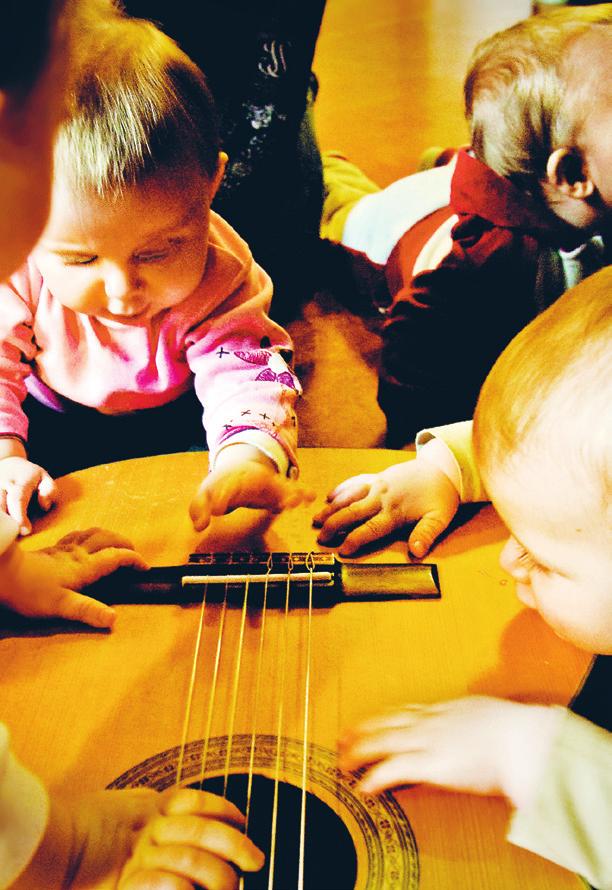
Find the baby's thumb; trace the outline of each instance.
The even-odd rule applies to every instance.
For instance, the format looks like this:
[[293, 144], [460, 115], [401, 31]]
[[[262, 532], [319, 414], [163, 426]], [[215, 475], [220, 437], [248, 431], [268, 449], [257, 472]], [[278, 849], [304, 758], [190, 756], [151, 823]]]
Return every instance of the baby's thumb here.
[[38, 499], [41, 509], [48, 511], [55, 501], [56, 497], [57, 487], [55, 481], [44, 471], [38, 486]]
[[450, 519], [434, 513], [428, 513], [419, 520], [410, 534], [408, 541], [408, 546], [409, 550], [415, 557], [420, 558], [426, 555], [438, 537], [448, 526]]

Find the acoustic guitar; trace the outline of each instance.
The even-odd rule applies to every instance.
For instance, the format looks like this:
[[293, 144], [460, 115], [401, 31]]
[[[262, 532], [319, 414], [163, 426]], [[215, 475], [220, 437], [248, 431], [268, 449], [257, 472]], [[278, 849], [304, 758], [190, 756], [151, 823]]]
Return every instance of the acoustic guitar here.
[[[357, 720], [406, 702], [427, 702], [478, 692], [527, 700], [568, 703], [588, 668], [589, 657], [556, 637], [538, 615], [522, 608], [497, 560], [506, 532], [490, 506], [485, 506], [438, 544], [427, 561], [437, 567], [440, 592], [421, 582], [433, 570], [416, 568], [411, 595], [384, 596], [385, 564], [406, 564], [406, 543], [400, 536], [356, 560], [377, 570], [376, 598], [329, 597], [321, 593], [316, 536], [310, 521], [317, 504], [272, 517], [261, 511], [239, 510], [215, 521], [203, 536], [194, 532], [187, 513], [188, 503], [206, 470], [206, 454], [188, 453], [107, 464], [59, 479], [59, 504], [23, 543], [28, 549], [46, 546], [73, 529], [99, 525], [127, 535], [153, 566], [188, 566], [191, 553], [199, 564], [219, 563], [219, 552], [232, 565], [246, 560], [246, 580], [223, 579], [220, 590], [207, 581], [176, 601], [122, 604], [111, 634], [56, 622], [27, 622], [6, 618], [1, 644], [0, 716], [10, 727], [16, 754], [51, 786], [87, 790], [145, 785], [161, 789], [177, 784], [202, 786], [230, 796], [247, 813], [249, 834], [268, 854], [263, 872], [240, 880], [243, 887], [384, 890], [579, 890], [578, 877], [504, 840], [509, 810], [503, 801], [416, 786], [375, 797], [356, 792], [357, 775], [339, 771], [335, 756], [338, 735]], [[346, 475], [376, 471], [410, 456], [402, 451], [301, 450], [302, 481], [316, 489], [320, 498]], [[117, 600], [126, 599], [123, 580], [117, 579]]]

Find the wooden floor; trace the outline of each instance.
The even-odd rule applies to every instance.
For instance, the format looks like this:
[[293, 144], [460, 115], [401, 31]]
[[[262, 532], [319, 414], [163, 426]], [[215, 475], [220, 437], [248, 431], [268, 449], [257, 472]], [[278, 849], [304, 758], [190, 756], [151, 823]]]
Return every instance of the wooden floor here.
[[423, 149], [432, 145], [455, 145], [466, 140], [462, 101], [462, 83], [471, 52], [479, 40], [527, 16], [530, 10], [529, 0], [377, 0], [327, 0], [314, 66], [320, 82], [320, 90], [316, 106], [316, 125], [322, 149], [340, 149], [382, 186], [410, 172]]
[[[466, 142], [467, 133], [463, 118], [462, 82], [470, 55], [478, 40], [529, 15], [531, 0], [375, 0], [327, 0], [314, 66], [320, 84], [315, 110], [315, 119], [321, 150], [338, 149], [360, 166], [382, 187], [413, 171], [422, 150], [433, 145], [449, 146]], [[304, 316], [289, 327], [296, 343], [297, 367], [306, 388], [300, 416], [301, 443], [306, 446], [371, 447], [383, 444], [385, 423], [376, 401], [378, 339], [374, 321], [349, 312], [328, 293], [319, 295], [304, 309]]]

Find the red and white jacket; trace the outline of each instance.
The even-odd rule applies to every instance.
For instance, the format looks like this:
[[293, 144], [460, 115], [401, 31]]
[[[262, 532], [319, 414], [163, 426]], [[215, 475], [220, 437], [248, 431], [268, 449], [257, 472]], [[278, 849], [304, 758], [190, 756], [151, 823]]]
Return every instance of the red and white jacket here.
[[514, 335], [536, 315], [587, 274], [611, 261], [602, 237], [585, 240], [585, 234], [554, 215], [545, 205], [462, 150], [450, 164], [409, 176], [359, 200], [346, 217], [341, 243], [367, 268], [373, 299], [385, 313], [379, 389], [379, 400], [388, 420], [388, 444], [397, 446], [413, 439], [418, 429], [471, 416], [480, 387], [494, 361]]

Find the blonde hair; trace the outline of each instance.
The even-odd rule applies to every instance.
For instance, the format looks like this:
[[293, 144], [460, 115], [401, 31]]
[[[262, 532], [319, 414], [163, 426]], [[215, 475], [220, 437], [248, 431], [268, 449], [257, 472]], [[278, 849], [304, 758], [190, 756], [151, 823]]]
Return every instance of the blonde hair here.
[[571, 46], [584, 35], [597, 29], [603, 34], [612, 23], [612, 2], [588, 7], [564, 7], [535, 15], [481, 42], [473, 53], [464, 85], [465, 110], [471, 134], [472, 149], [477, 157], [499, 174], [512, 180], [521, 188], [538, 193], [540, 183], [546, 179], [546, 167], [549, 156], [558, 147], [575, 147], [576, 136], [585, 112], [582, 100], [596, 101], [597, 89], [572, 88], [570, 73], [579, 74], [578, 80], [587, 81], [590, 87], [597, 88], [597, 73], [588, 66], [571, 64]]
[[117, 15], [98, 31], [84, 52], [76, 81], [69, 95], [67, 117], [58, 134], [55, 153], [56, 170], [79, 192], [91, 191], [103, 197], [120, 195], [125, 188], [141, 182], [159, 170], [178, 170], [195, 164], [211, 179], [217, 170], [219, 153], [219, 133], [214, 103], [203, 74], [174, 41], [148, 21]]
[[491, 474], [512, 466], [537, 452], [559, 462], [559, 473], [577, 477], [586, 488], [593, 490], [609, 504], [612, 487], [612, 350], [612, 267], [607, 267], [568, 291], [515, 337], [497, 360], [482, 386], [474, 417], [474, 449], [479, 468], [485, 482]]

